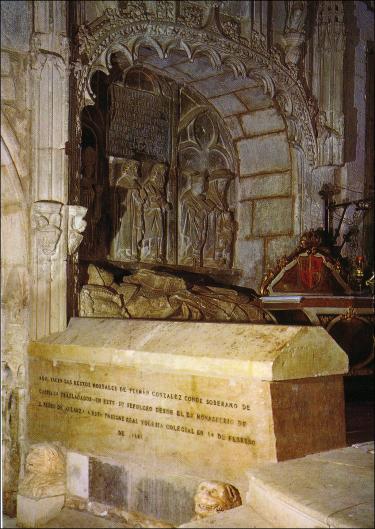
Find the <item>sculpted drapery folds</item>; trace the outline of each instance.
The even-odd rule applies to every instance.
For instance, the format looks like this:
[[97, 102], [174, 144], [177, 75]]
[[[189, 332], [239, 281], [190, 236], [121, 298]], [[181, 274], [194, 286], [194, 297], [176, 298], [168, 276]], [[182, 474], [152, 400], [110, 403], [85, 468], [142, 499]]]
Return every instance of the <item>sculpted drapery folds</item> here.
[[[119, 174], [112, 178], [115, 190], [114, 206], [114, 237], [112, 243], [111, 255], [114, 259], [123, 260], [135, 260], [139, 259], [141, 246], [144, 230], [144, 224], [142, 210], [141, 188], [139, 179], [140, 163], [135, 160], [124, 160], [117, 167]], [[116, 171], [116, 167], [112, 170]]]
[[142, 261], [163, 262], [165, 258], [166, 228], [166, 212], [171, 206], [166, 199], [165, 185], [166, 173], [166, 166], [161, 163], [155, 163], [152, 167], [142, 187], [141, 194], [143, 201], [144, 223], [144, 235], [142, 243], [141, 257]]
[[267, 312], [260, 308], [260, 304], [255, 295], [250, 291], [246, 294], [233, 289], [214, 286], [204, 286], [188, 282], [181, 278], [170, 274], [141, 269], [132, 274], [123, 276], [121, 284], [116, 282], [112, 273], [90, 263], [88, 269], [88, 283], [83, 286], [80, 293], [80, 303], [79, 316], [84, 317], [151, 318], [161, 319], [215, 321], [260, 322], [269, 322], [273, 320]]

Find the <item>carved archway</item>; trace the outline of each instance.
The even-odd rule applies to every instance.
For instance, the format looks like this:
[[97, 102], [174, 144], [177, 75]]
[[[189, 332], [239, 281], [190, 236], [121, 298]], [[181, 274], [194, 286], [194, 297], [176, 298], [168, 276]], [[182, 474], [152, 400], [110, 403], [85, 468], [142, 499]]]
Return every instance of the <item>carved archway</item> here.
[[[268, 47], [259, 34], [253, 31], [251, 41], [245, 41], [236, 29], [230, 31], [221, 24], [218, 8], [213, 5], [210, 9], [210, 15], [203, 28], [196, 18], [177, 14], [157, 16], [146, 14], [140, 10], [129, 11], [125, 10], [107, 9], [103, 15], [88, 25], [79, 27], [76, 38], [76, 44], [73, 54], [71, 84], [71, 106], [70, 145], [79, 146], [81, 137], [80, 115], [85, 106], [94, 104], [94, 96], [90, 84], [93, 76], [97, 70], [109, 75], [111, 58], [114, 53], [121, 51], [130, 65], [138, 65], [143, 63], [143, 52], [145, 48], [162, 62], [167, 62], [173, 53], [184, 54], [189, 62], [193, 63], [205, 57], [213, 68], [219, 73], [230, 69], [235, 79], [253, 82], [263, 87], [263, 92], [273, 100], [276, 107], [282, 115], [287, 127], [287, 136], [289, 144], [296, 151], [298, 159], [298, 169], [302, 181], [316, 162], [316, 145], [313, 121], [315, 109], [313, 101], [309, 99], [295, 69], [283, 63], [279, 53], [276, 49]], [[76, 147], [72, 147], [70, 173], [70, 203], [79, 203], [80, 155]], [[303, 190], [298, 190], [302, 197]]]

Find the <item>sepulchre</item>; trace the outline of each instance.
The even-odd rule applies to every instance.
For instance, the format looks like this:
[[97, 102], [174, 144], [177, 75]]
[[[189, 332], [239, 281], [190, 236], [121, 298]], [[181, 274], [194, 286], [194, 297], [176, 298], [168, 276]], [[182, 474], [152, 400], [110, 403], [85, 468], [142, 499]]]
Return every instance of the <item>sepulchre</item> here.
[[[5, 332], [4, 455], [6, 511], [13, 514], [18, 491], [19, 524], [41, 524], [64, 505], [136, 513], [177, 525], [194, 517], [194, 498], [218, 484], [236, 507], [246, 495], [246, 470], [259, 463], [281, 461], [345, 445], [343, 375], [348, 369], [348, 358], [326, 331], [314, 326], [278, 325], [275, 315], [260, 298], [261, 288], [271, 290], [276, 284], [288, 294], [293, 262], [277, 261], [323, 224], [325, 210], [319, 193], [324, 186], [338, 185], [342, 195], [356, 185], [357, 174], [363, 175], [360, 192], [371, 191], [371, 158], [360, 151], [354, 164], [345, 141], [357, 133], [343, 90], [346, 25], [354, 24], [351, 9], [365, 19], [358, 2], [320, 2], [315, 8], [308, 2], [158, 2], [4, 2], [6, 40], [2, 92], [2, 146], [6, 203], [4, 296]], [[302, 256], [309, 265], [308, 284], [314, 280], [310, 265], [320, 258], [334, 275], [334, 286], [348, 286], [338, 271], [338, 259], [309, 253]], [[355, 97], [360, 100], [366, 89], [361, 58], [355, 65]], [[358, 114], [363, 129], [371, 123], [373, 108], [368, 97], [368, 112]], [[359, 44], [350, 42], [350, 53], [365, 53]], [[344, 237], [341, 220], [335, 234]], [[372, 236], [370, 222], [363, 240]], [[372, 253], [363, 245], [370, 266]], [[367, 369], [374, 356], [365, 359]]]

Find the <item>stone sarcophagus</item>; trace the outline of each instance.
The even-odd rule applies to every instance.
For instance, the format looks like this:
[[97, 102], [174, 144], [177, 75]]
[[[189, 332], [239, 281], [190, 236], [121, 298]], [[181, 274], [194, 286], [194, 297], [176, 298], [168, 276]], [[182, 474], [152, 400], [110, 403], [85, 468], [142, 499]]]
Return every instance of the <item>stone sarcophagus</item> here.
[[316, 327], [216, 323], [74, 318], [65, 331], [31, 343], [29, 351], [30, 399], [28, 411], [28, 428], [31, 442], [60, 442], [67, 450], [111, 461], [128, 469], [136, 467], [149, 476], [173, 476], [193, 495], [197, 483], [204, 479], [226, 481], [241, 488], [246, 469], [261, 462], [284, 460], [345, 445], [344, 401], [342, 376], [348, 369], [347, 356], [324, 329]]

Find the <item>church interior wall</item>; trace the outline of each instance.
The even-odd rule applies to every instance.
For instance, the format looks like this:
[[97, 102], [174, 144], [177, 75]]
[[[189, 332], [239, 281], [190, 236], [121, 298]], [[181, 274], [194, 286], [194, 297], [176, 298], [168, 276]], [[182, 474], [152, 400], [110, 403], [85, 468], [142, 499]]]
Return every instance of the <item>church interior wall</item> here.
[[[22, 476], [24, 456], [27, 450], [27, 433], [25, 429], [25, 405], [27, 381], [26, 356], [29, 341], [65, 329], [67, 322], [67, 285], [69, 193], [69, 83], [74, 68], [69, 55], [74, 41], [68, 37], [68, 2], [9, 2], [1, 3], [1, 155], [2, 353], [2, 405], [4, 464], [4, 510], [14, 514], [18, 477]], [[279, 102], [266, 93], [258, 78], [235, 78], [230, 70], [214, 68], [206, 56], [197, 56], [193, 62], [176, 51], [163, 60], [149, 48], [141, 48], [139, 58], [141, 63], [193, 88], [209, 102], [222, 119], [229, 133], [237, 160], [236, 180], [231, 199], [238, 227], [233, 266], [243, 272], [237, 284], [259, 291], [263, 275], [279, 258], [293, 251], [303, 230], [323, 226], [323, 207], [319, 192], [324, 183], [335, 183], [342, 187], [340, 198], [354, 201], [364, 195], [366, 179], [373, 169], [366, 158], [366, 97], [366, 44], [373, 40], [374, 14], [373, 2], [345, 2], [346, 50], [342, 95], [345, 118], [345, 157], [344, 162], [309, 165], [303, 152], [292, 138]], [[287, 12], [284, 2], [223, 2], [224, 12], [237, 18], [244, 33], [251, 24], [257, 24], [267, 16], [268, 26], [257, 28], [277, 47], [285, 46], [284, 34]], [[138, 2], [104, 1], [76, 2], [76, 18], [79, 24], [91, 24], [108, 9], [119, 9]], [[262, 19], [250, 13], [250, 4], [269, 4]], [[143, 2], [148, 9], [156, 11], [155, 2]], [[355, 252], [363, 251], [360, 237]], [[311, 47], [311, 31], [306, 34]]]

